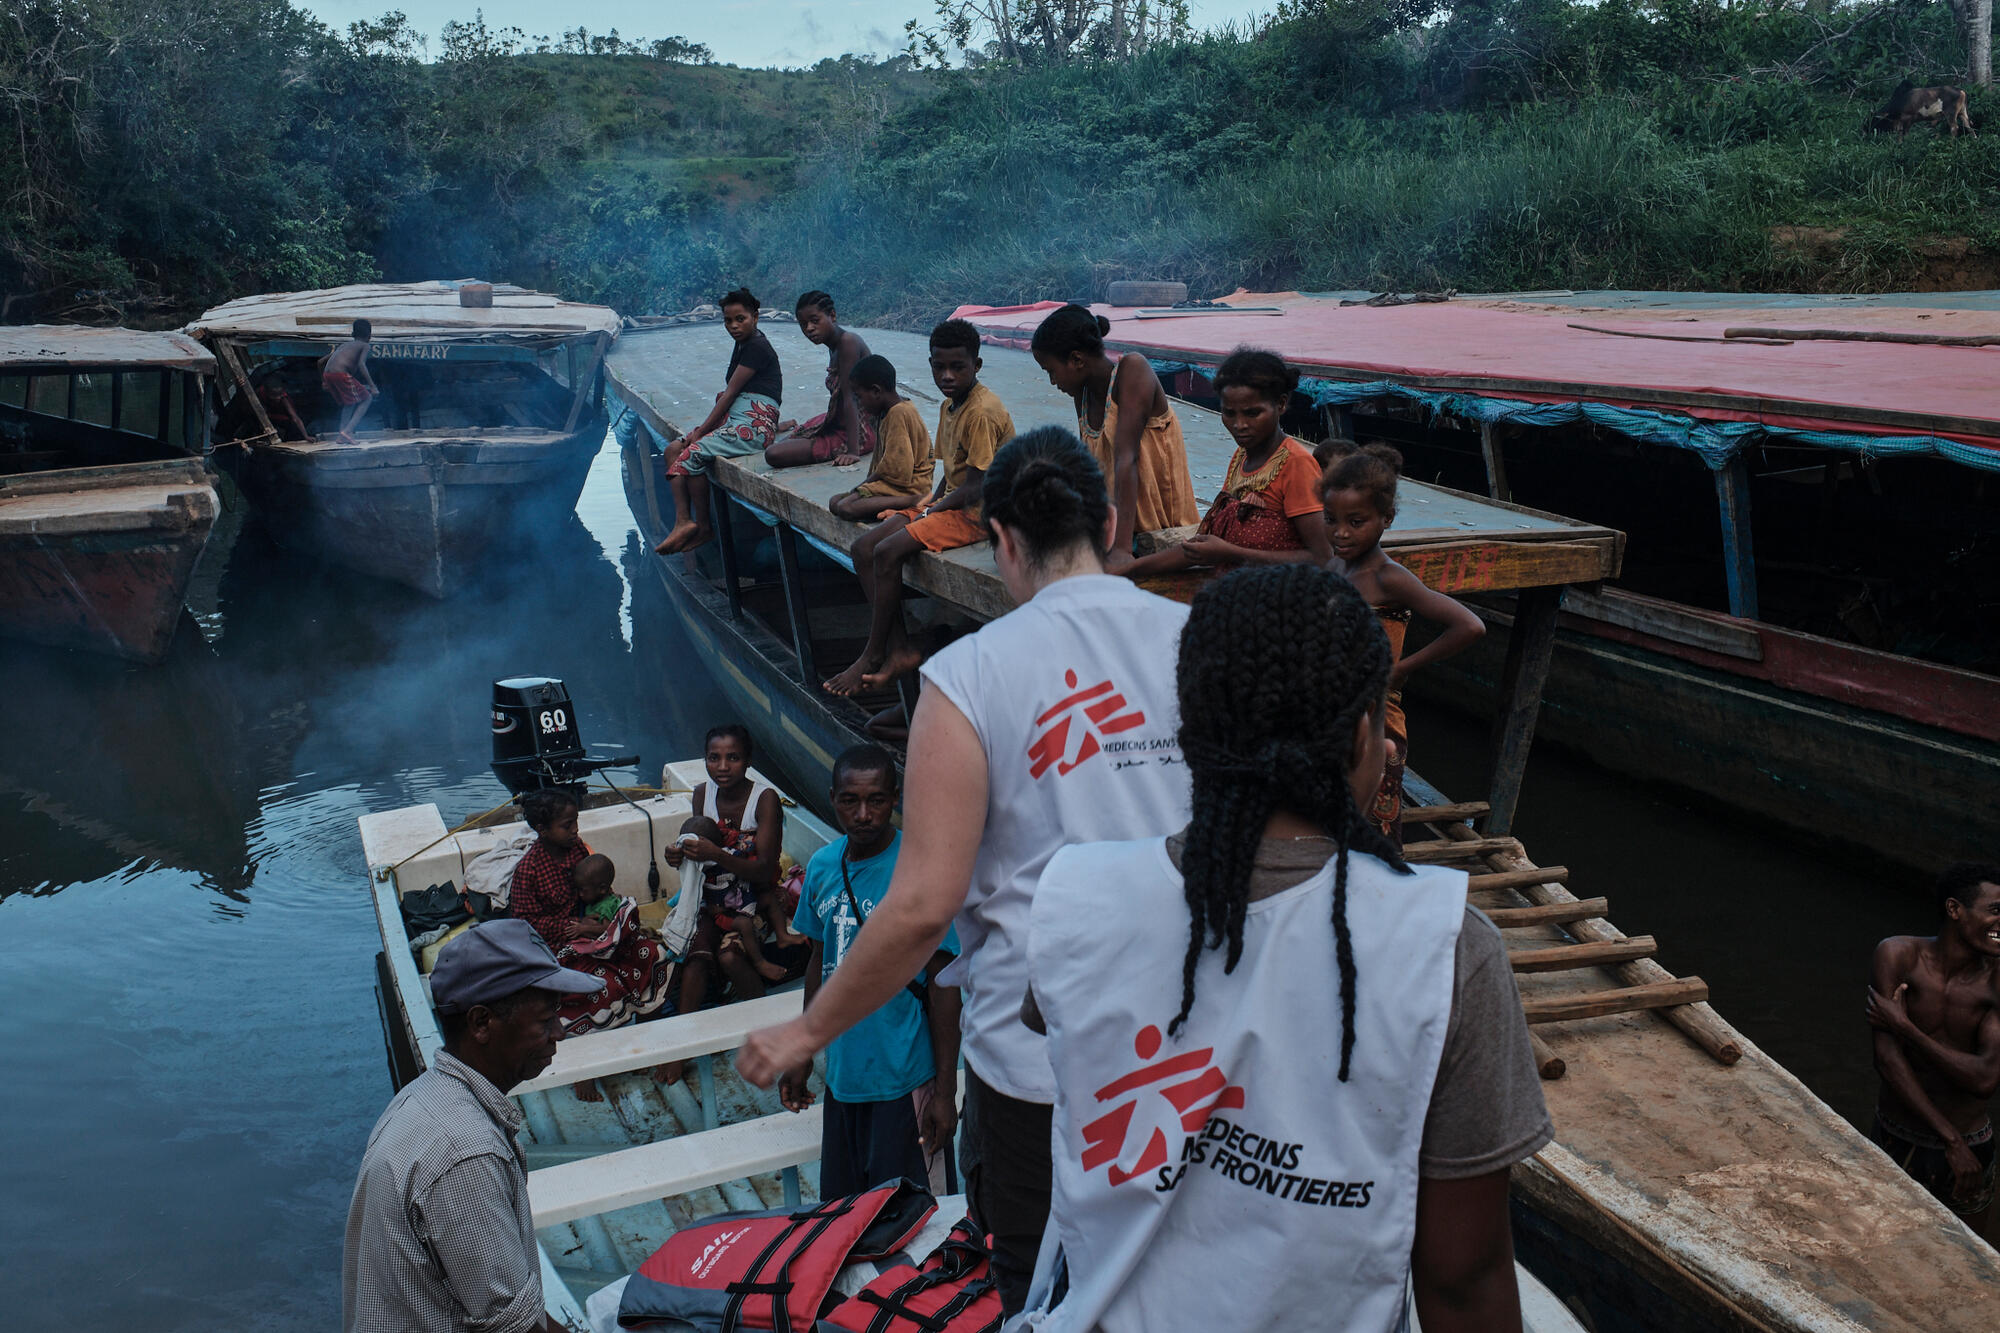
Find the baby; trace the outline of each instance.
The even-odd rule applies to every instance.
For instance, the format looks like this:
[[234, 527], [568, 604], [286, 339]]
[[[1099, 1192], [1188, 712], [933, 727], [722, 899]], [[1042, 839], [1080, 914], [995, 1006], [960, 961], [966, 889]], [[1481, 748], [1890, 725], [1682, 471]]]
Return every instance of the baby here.
[[712, 819], [697, 814], [684, 821], [680, 831], [684, 847], [690, 834], [708, 846], [689, 845], [690, 855], [709, 862], [704, 871], [703, 906], [720, 930], [735, 933], [749, 961], [767, 981], [778, 982], [787, 978], [785, 967], [765, 958], [755, 913], [760, 910], [780, 942], [792, 936], [789, 919], [775, 885], [759, 891], [735, 873], [721, 869], [704, 851], [725, 850], [723, 829]]
[[571, 872], [571, 883], [575, 893], [580, 915], [609, 923], [615, 917], [624, 900], [612, 888], [615, 878], [615, 866], [608, 856], [592, 853], [579, 861]]

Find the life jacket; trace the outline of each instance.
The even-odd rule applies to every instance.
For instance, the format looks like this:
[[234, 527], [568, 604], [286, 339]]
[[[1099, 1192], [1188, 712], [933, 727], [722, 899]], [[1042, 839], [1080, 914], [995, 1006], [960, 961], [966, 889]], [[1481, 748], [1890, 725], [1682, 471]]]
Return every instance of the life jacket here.
[[782, 1209], [725, 1215], [679, 1231], [646, 1260], [626, 1284], [617, 1317], [622, 1326], [638, 1329], [660, 1320], [715, 1333], [768, 1329], [774, 1333], [807, 1333], [812, 1329], [842, 1268], [855, 1261], [884, 1258], [903, 1248], [936, 1210], [930, 1191], [913, 1181], [900, 1180], [801, 1210]]
[[883, 1273], [817, 1324], [818, 1333], [996, 1333], [1004, 1318], [1000, 1294], [990, 1274], [990, 1250], [969, 1219], [962, 1219], [919, 1269], [895, 1268]]

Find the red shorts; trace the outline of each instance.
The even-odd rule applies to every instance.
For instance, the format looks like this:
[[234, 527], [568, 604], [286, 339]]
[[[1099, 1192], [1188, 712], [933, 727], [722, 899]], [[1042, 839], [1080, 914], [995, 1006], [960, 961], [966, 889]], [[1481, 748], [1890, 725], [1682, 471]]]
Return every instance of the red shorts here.
[[[876, 423], [865, 414], [861, 414], [862, 441], [858, 447], [850, 447], [843, 428], [834, 428], [812, 437], [811, 460], [816, 463], [828, 462], [846, 452], [861, 456], [871, 454], [876, 444]], [[826, 413], [799, 424], [792, 438], [802, 437], [822, 426], [826, 420]]]
[[343, 407], [367, 401], [370, 392], [356, 377], [344, 372], [330, 371], [323, 374], [322, 381], [323, 388]]

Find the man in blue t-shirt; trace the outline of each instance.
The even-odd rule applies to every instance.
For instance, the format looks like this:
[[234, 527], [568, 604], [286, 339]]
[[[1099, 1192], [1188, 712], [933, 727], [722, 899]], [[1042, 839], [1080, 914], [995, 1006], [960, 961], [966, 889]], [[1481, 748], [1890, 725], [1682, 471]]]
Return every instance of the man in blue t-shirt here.
[[[937, 975], [959, 952], [955, 933], [948, 933], [927, 967], [904, 991], [835, 1040], [826, 1050], [826, 1090], [820, 1184], [821, 1198], [838, 1198], [896, 1178], [927, 1180], [927, 1158], [950, 1147], [956, 1121], [956, 1074], [960, 1033], [960, 995], [956, 988], [938, 985]], [[893, 756], [877, 746], [863, 745], [844, 751], [833, 765], [831, 801], [844, 836], [819, 851], [809, 861], [793, 927], [813, 942], [805, 976], [807, 1005], [845, 956], [869, 914], [887, 891], [902, 841], [893, 820], [899, 793]], [[796, 1112], [812, 1104], [809, 1063], [786, 1073], [779, 1082], [783, 1105]]]

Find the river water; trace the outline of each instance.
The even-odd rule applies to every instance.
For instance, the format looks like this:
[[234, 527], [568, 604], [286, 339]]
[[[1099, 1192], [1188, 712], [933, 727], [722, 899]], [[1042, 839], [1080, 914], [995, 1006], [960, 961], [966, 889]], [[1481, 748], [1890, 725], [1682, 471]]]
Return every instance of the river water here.
[[[705, 665], [679, 642], [667, 600], [626, 512], [613, 448], [594, 467], [574, 521], [544, 548], [493, 568], [484, 588], [445, 604], [281, 554], [250, 527], [233, 550], [203, 640], [189, 621], [168, 665], [149, 670], [0, 644], [8, 721], [0, 726], [0, 1005], [10, 1029], [4, 1107], [12, 1147], [0, 1164], [0, 1307], [14, 1328], [325, 1329], [337, 1320], [341, 1231], [355, 1166], [369, 1129], [391, 1092], [371, 980], [377, 942], [354, 820], [364, 812], [435, 801], [448, 823], [499, 804], [506, 794], [488, 770], [490, 681], [509, 674], [553, 674], [568, 681], [586, 742], [643, 756], [651, 781], [663, 760], [692, 755], [722, 707]], [[1882, 933], [1926, 924], [1922, 895], [1854, 868], [1848, 857], [1772, 841], [1761, 831], [1545, 751], [1532, 768], [1519, 828], [1541, 860], [1567, 863], [1629, 933], [1657, 932], [1668, 967], [1708, 978], [1723, 1012], [1847, 1115], [1864, 1116], [1873, 1089], [1859, 1004], [1868, 948]], [[1450, 791], [1475, 790], [1482, 729], [1444, 712], [1413, 709], [1417, 767]]]

